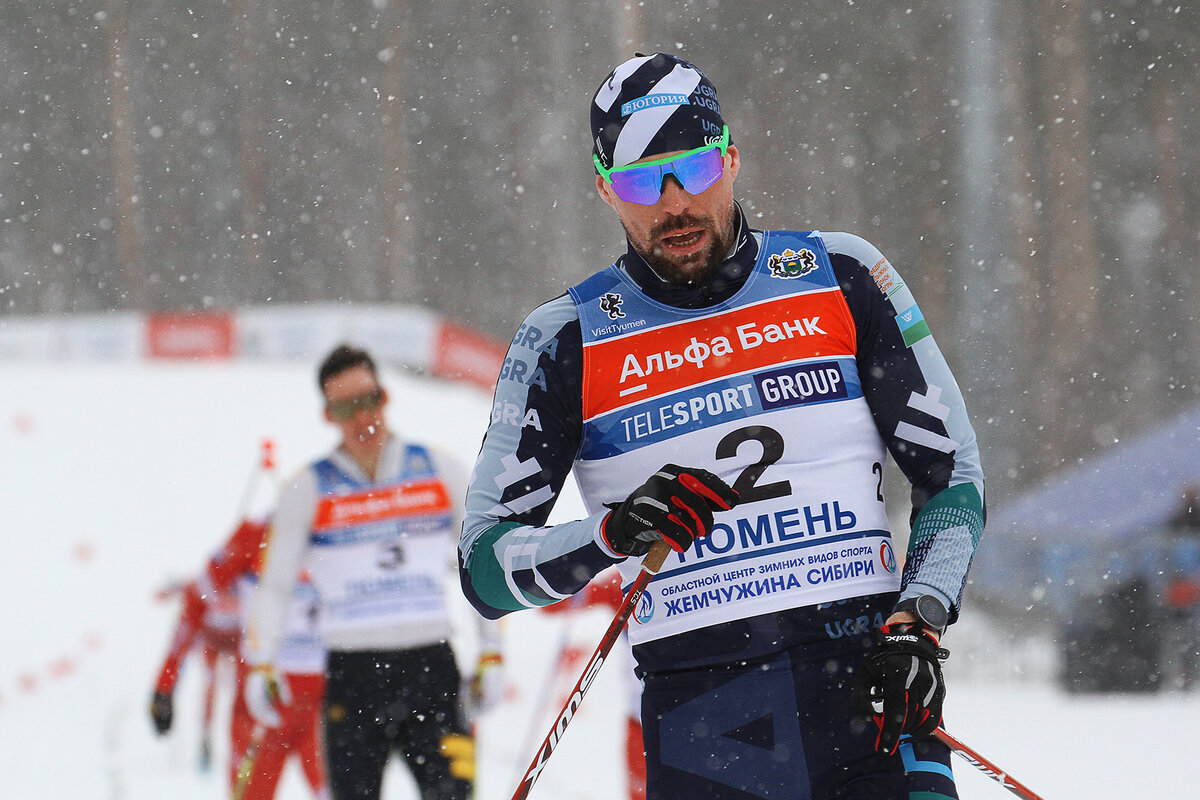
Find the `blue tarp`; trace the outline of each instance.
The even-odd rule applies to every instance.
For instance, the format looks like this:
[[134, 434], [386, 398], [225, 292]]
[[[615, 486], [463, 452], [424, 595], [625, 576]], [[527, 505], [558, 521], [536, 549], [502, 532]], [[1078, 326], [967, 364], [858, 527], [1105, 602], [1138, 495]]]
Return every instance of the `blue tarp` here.
[[1060, 471], [1043, 485], [989, 511], [986, 532], [972, 568], [970, 592], [977, 602], [1029, 608], [1049, 603], [1051, 614], [1067, 612], [1074, 597], [1103, 590], [1104, 583], [1153, 570], [1163, 546], [1162, 531], [1180, 506], [1185, 485], [1200, 485], [1200, 404], [1142, 434], [1072, 468]]

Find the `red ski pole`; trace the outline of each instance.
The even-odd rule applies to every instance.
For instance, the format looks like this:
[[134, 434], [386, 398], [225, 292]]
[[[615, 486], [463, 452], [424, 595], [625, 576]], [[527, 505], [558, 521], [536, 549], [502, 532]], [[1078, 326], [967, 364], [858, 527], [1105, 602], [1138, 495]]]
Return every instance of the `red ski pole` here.
[[617, 639], [650, 580], [660, 569], [671, 549], [665, 541], [658, 540], [642, 561], [641, 570], [571, 693], [513, 795], [511, 800], [524, 800], [558, 744]]
[[[236, 513], [235, 526], [245, 521], [250, 511], [262, 474], [269, 473], [274, 476], [276, 467], [275, 444], [272, 438], [264, 438], [260, 444], [260, 453], [246, 481]], [[187, 585], [187, 581], [172, 580], [165, 586], [155, 591], [154, 596], [155, 600], [162, 602], [182, 592]]]
[[1002, 785], [1014, 794], [1026, 800], [1042, 800], [1042, 798], [971, 748], [954, 738], [943, 729], [934, 730], [933, 736], [941, 741], [973, 766]]
[[248, 515], [256, 493], [261, 476], [266, 473], [273, 474], [276, 466], [274, 441], [270, 438], [263, 438], [260, 447], [260, 456], [251, 472], [243, 491], [243, 495], [239, 504], [237, 522], [243, 521]]

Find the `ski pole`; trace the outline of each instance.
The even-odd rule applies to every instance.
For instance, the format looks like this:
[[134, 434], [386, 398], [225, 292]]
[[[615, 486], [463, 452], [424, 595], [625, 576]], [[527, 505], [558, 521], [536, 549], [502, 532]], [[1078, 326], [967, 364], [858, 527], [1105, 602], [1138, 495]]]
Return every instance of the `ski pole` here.
[[242, 800], [252, 775], [259, 748], [266, 733], [266, 727], [256, 722], [246, 750], [239, 762], [235, 775], [235, 783], [232, 795], [234, 800]]
[[578, 710], [586, 694], [642, 595], [646, 586], [661, 567], [671, 550], [664, 540], [658, 540], [642, 561], [639, 573], [571, 693], [513, 795], [511, 800], [524, 800], [547, 763], [550, 756], [557, 747], [567, 727]]
[[[274, 441], [270, 438], [264, 438], [261, 443], [260, 455], [248, 477], [238, 506], [235, 525], [245, 521], [250, 510], [261, 476], [265, 473], [273, 474], [276, 466]], [[187, 581], [172, 579], [163, 587], [155, 591], [154, 596], [155, 601], [163, 602], [182, 592], [188, 585]]]
[[944, 730], [939, 728], [934, 731], [933, 736], [942, 742], [973, 766], [1002, 785], [1014, 794], [1026, 800], [1042, 800], [1042, 798], [974, 750], [953, 737]]
[[257, 489], [259, 480], [264, 473], [272, 472], [275, 468], [274, 441], [270, 438], [264, 438], [261, 443], [261, 453], [247, 481], [239, 506], [237, 519], [239, 522], [245, 519], [249, 511]]

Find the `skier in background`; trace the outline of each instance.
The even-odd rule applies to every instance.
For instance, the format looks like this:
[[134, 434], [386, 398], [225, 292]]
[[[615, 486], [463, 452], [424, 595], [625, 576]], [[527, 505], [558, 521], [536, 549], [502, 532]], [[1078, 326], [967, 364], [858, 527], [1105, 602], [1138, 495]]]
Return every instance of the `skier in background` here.
[[231, 591], [217, 591], [202, 577], [176, 589], [169, 589], [159, 594], [164, 597], [178, 593], [182, 600], [180, 615], [157, 678], [149, 710], [156, 732], [163, 736], [171, 729], [174, 715], [174, 694], [182, 662], [191, 653], [197, 654], [202, 661], [204, 669], [204, 688], [201, 747], [199, 765], [202, 770], [210, 769], [212, 757], [211, 732], [219, 673], [232, 671], [237, 660], [241, 630], [236, 598]]
[[[380, 384], [375, 363], [366, 351], [344, 345], [331, 352], [318, 368], [317, 384], [324, 402], [324, 418], [341, 432], [340, 445], [329, 455], [313, 462], [284, 486], [268, 533], [262, 574], [246, 627], [252, 671], [245, 688], [248, 708], [264, 723], [263, 709], [282, 704], [279, 656], [292, 592], [302, 565], [308, 569], [320, 597], [321, 628], [327, 650], [325, 710], [323, 728], [332, 796], [338, 800], [380, 797], [385, 766], [393, 749], [402, 754], [424, 800], [465, 800], [472, 792], [475, 769], [474, 742], [460, 705], [460, 673], [449, 639], [452, 632], [445, 584], [452, 576], [455, 531], [460, 520], [467, 473], [447, 454], [392, 433], [384, 417], [389, 395]], [[498, 668], [500, 648], [484, 644], [477, 672]], [[482, 625], [482, 636], [495, 627]]]
[[[259, 712], [273, 724], [259, 724], [246, 704], [244, 687], [249, 673], [243, 654], [242, 619], [254, 589], [262, 545], [268, 523], [245, 519], [205, 566], [199, 578], [183, 587], [184, 609], [151, 701], [151, 717], [160, 735], [170, 730], [173, 716], [173, 694], [181, 659], [202, 635], [222, 646], [218, 653], [234, 663], [234, 692], [230, 723], [230, 760], [228, 766], [230, 796], [235, 800], [272, 800], [288, 756], [295, 754], [315, 798], [323, 800], [329, 796], [320, 732], [324, 679], [324, 649], [316, 629], [316, 594], [309, 580], [297, 581], [288, 629], [279, 658], [282, 680], [280, 686], [286, 703]], [[211, 766], [212, 681], [208, 681], [206, 695], [204, 767]], [[219, 637], [207, 636], [211, 620], [220, 620]], [[205, 645], [206, 658], [218, 649]], [[213, 606], [221, 608], [221, 614], [212, 613]], [[215, 673], [210, 663], [207, 677]]]

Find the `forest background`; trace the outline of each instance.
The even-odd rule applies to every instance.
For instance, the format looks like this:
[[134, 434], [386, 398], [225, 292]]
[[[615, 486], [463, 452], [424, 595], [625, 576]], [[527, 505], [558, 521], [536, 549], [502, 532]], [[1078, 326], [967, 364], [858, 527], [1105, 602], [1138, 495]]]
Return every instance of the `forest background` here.
[[614, 260], [624, 250], [620, 227], [594, 192], [586, 114], [590, 95], [611, 67], [637, 52], [667, 50], [691, 59], [713, 79], [744, 163], [734, 191], [756, 227], [853, 231], [877, 244], [908, 281], [965, 391], [982, 443], [992, 499], [1033, 486], [1047, 475], [1200, 401], [1200, 270], [1198, 266], [1200, 87], [1200, 5], [1132, 0], [935, 0], [909, 5], [848, 0], [634, 3], [595, 0], [496, 2], [366, 0], [185, 2], [181, 0], [37, 0], [0, 6], [0, 317], [114, 310], [196, 310], [315, 302], [417, 304], [506, 340], [530, 308]]

